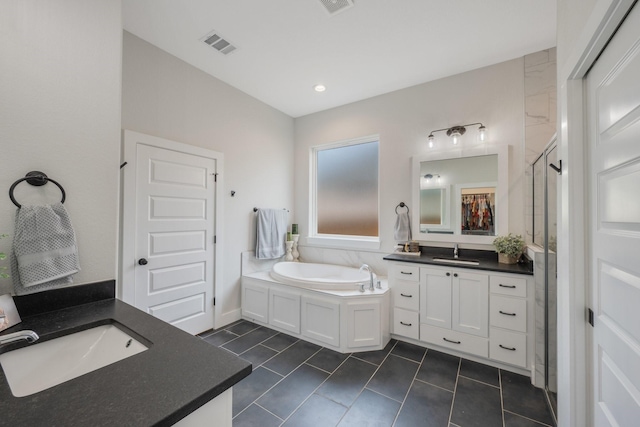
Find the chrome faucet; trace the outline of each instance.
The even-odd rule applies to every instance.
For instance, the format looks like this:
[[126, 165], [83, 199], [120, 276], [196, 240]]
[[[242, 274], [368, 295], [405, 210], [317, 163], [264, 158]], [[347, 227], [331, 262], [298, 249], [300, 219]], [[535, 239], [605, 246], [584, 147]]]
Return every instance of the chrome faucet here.
[[23, 340], [27, 341], [28, 343], [32, 343], [39, 339], [39, 337], [34, 331], [28, 330], [23, 330], [17, 332], [5, 335], [0, 336], [0, 345], [6, 344]]
[[458, 259], [459, 257], [459, 248], [457, 242], [454, 247], [453, 254], [454, 259]]
[[370, 291], [374, 291], [374, 284], [373, 273], [371, 269], [367, 264], [364, 264], [360, 267], [359, 271], [361, 272], [366, 269], [369, 273], [370, 279], [370, 284], [369, 289]]

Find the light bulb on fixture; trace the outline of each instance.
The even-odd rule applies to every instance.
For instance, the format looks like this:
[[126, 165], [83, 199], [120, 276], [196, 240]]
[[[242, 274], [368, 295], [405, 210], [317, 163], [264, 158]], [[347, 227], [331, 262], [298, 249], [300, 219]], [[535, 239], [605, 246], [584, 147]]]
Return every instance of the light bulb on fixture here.
[[320, 84], [317, 84], [312, 88], [317, 92], [323, 92], [327, 89], [326, 88], [324, 85]]
[[479, 132], [479, 139], [480, 141], [484, 141], [486, 137], [486, 127], [483, 125], [481, 125], [478, 130]]
[[433, 148], [434, 146], [434, 142], [435, 138], [433, 134], [430, 134], [428, 137], [428, 146], [429, 148]]

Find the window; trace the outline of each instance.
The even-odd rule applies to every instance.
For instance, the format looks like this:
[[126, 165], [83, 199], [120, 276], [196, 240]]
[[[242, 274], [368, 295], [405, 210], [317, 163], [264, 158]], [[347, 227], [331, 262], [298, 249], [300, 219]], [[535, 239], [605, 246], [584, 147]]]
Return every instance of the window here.
[[373, 248], [379, 248], [379, 223], [378, 172], [379, 144], [378, 137], [375, 136], [312, 148], [312, 211], [311, 237], [314, 243], [318, 244]]

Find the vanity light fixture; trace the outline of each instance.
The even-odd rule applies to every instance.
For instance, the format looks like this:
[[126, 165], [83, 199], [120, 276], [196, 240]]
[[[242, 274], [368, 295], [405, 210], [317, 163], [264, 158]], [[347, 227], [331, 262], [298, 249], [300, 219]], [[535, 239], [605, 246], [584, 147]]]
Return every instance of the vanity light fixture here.
[[466, 127], [479, 125], [478, 132], [478, 136], [480, 141], [484, 141], [486, 137], [486, 128], [483, 124], [478, 122], [479, 123], [474, 123], [462, 125], [459, 125], [448, 128], [439, 129], [431, 131], [428, 137], [428, 144], [429, 148], [433, 148], [434, 144], [435, 138], [433, 134], [442, 131], [446, 131], [447, 136], [452, 137], [452, 142], [455, 146], [460, 142], [460, 138], [466, 133]]
[[317, 92], [324, 92], [326, 89], [327, 88], [323, 85], [321, 84], [317, 84], [312, 88]]
[[432, 174], [428, 173], [424, 175], [424, 179], [425, 178], [427, 183], [430, 183], [431, 179], [436, 178], [436, 181], [439, 185], [440, 181], [440, 175], [438, 174]]

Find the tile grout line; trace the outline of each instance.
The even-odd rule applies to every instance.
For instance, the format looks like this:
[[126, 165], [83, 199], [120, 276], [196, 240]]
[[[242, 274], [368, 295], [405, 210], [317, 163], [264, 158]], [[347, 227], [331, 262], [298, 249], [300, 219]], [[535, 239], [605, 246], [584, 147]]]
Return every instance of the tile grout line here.
[[453, 391], [429, 382], [427, 381], [416, 378], [415, 377], [415, 381], [417, 381], [421, 383], [426, 384], [439, 389], [453, 394], [454, 393]]
[[[458, 375], [461, 377], [484, 385], [491, 386], [489, 387], [500, 389], [501, 387], [500, 385], [496, 386], [497, 385], [490, 384], [480, 380], [476, 379], [463, 375]], [[500, 376], [499, 374], [499, 378], [500, 380]]]
[[[384, 363], [395, 347], [398, 341], [396, 339], [396, 341], [387, 354], [383, 359], [381, 362], [374, 371], [367, 382], [362, 388], [345, 413], [338, 422], [339, 425], [341, 421], [342, 421], [352, 407], [361, 395], [363, 391], [364, 391], [371, 380], [379, 370], [383, 363]], [[373, 363], [365, 361], [363, 362], [365, 362], [373, 364]], [[357, 359], [360, 360], [362, 359]]]
[[458, 382], [460, 374], [461, 366], [462, 362], [462, 358], [459, 358], [459, 363], [458, 370], [456, 376], [456, 382], [455, 382], [450, 411], [450, 413], [448, 423], [451, 424], [452, 422], [452, 417], [455, 400], [457, 389]]
[[[281, 425], [284, 420], [280, 417], [273, 413], [267, 409], [265, 408], [261, 405], [254, 401], [253, 404], [254, 404], [258, 407], [277, 418], [278, 420], [283, 421], [279, 424]], [[250, 404], [249, 406], [251, 406]]]
[[407, 398], [414, 384], [417, 379], [417, 376], [424, 361], [428, 352], [428, 349], [426, 349], [419, 363], [418, 368], [415, 373], [413, 379], [410, 384], [408, 389], [400, 406], [392, 424], [394, 427], [400, 414], [403, 408]]
[[509, 413], [517, 416], [531, 421], [541, 426], [548, 427], [553, 427], [550, 425], [542, 422], [525, 416], [509, 410], [504, 410], [505, 413]]
[[[304, 364], [308, 366], [318, 370], [329, 374], [302, 402], [284, 419], [281, 425], [285, 423], [294, 414], [295, 414], [298, 409], [305, 404], [327, 380], [331, 377], [332, 373], [330, 373], [307, 363], [308, 361], [321, 351], [321, 350], [326, 347], [322, 347], [292, 371], [294, 371]], [[347, 361], [349, 357], [347, 357], [335, 368], [334, 372]], [[324, 396], [320, 396], [324, 398]]]

